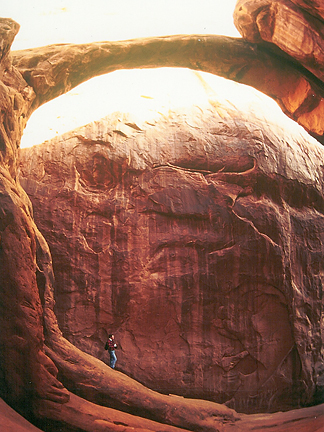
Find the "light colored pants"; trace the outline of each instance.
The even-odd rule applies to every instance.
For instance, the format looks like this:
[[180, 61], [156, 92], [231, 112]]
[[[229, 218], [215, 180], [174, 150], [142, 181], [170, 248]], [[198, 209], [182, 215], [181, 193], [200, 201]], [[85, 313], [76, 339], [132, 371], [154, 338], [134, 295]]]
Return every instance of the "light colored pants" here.
[[111, 350], [113, 351], [109, 351], [110, 359], [110, 367], [114, 369], [115, 367], [115, 365], [117, 361], [117, 357], [115, 351], [116, 350]]

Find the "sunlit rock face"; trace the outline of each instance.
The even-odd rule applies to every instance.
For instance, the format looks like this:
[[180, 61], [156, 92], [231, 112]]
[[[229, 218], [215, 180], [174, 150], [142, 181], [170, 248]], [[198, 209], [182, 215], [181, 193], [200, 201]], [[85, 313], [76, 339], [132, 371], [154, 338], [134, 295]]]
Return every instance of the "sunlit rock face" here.
[[204, 105], [157, 115], [148, 121], [134, 120], [131, 115], [118, 114], [86, 126], [40, 146], [22, 150], [20, 181], [33, 202], [35, 220], [50, 246], [55, 274], [56, 313], [63, 334], [79, 348], [107, 361], [104, 345], [108, 333], [113, 332], [119, 344], [117, 368], [146, 385], [161, 392], [211, 399], [244, 412], [284, 410], [319, 401], [322, 387], [322, 299], [324, 222], [323, 211], [323, 165], [324, 149], [298, 126], [284, 118], [275, 126], [270, 116], [243, 114], [232, 105], [211, 100]]
[[324, 11], [323, 2], [318, 0], [313, 1], [295, 0], [238, 0], [234, 13], [234, 22], [242, 37], [251, 42], [267, 42], [270, 49], [279, 48], [314, 76], [310, 77], [319, 91], [315, 91], [308, 86], [300, 86], [285, 104], [289, 106], [294, 118], [308, 130], [314, 132], [319, 135], [323, 134], [324, 99], [323, 94], [324, 68]]

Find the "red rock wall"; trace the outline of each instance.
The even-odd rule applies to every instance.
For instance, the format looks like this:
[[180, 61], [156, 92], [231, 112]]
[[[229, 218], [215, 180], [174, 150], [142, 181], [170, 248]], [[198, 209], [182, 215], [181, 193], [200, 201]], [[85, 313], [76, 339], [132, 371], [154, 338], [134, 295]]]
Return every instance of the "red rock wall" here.
[[[322, 365], [321, 349], [322, 287], [322, 152], [307, 138], [277, 137], [262, 128], [244, 128], [237, 119], [226, 124], [220, 119], [195, 123], [195, 119], [175, 116], [160, 124], [130, 133], [117, 128], [134, 128], [130, 122], [100, 130], [57, 148], [56, 159], [52, 148], [32, 161], [30, 175], [24, 167], [25, 182], [35, 203], [36, 215], [42, 230], [50, 240], [57, 272], [56, 287], [57, 310], [64, 333], [84, 350], [100, 356], [108, 328], [115, 330], [120, 342], [119, 367], [152, 386], [163, 390], [210, 397], [246, 411], [284, 408], [320, 400]], [[69, 431], [73, 425], [93, 431], [92, 421], [103, 430], [102, 413], [97, 405], [100, 427], [91, 412], [91, 420], [85, 425], [80, 403], [65, 390], [56, 378], [57, 370], [45, 351], [62, 367], [60, 374], [71, 372], [76, 384], [88, 386], [88, 394], [101, 386], [80, 367], [87, 354], [81, 354], [56, 332], [55, 318], [50, 310], [52, 267], [46, 244], [34, 223], [29, 202], [16, 179], [20, 138], [29, 116], [37, 107], [94, 76], [121, 68], [170, 66], [198, 68], [250, 84], [277, 99], [288, 114], [320, 137], [323, 133], [322, 116], [323, 106], [322, 85], [307, 73], [303, 75], [297, 63], [281, 66], [283, 57], [264, 52], [246, 42], [222, 37], [188, 36], [157, 38], [137, 41], [80, 45], [59, 45], [9, 53], [11, 44], [20, 26], [9, 19], [0, 19], [1, 48], [0, 208], [0, 383], [1, 395], [20, 412], [65, 422]], [[135, 382], [128, 381], [128, 395], [124, 394], [125, 375], [117, 374], [91, 357], [86, 367], [97, 372], [104, 383], [101, 396], [114, 391], [117, 400], [146, 409], [160, 420], [192, 429], [210, 427], [210, 419], [235, 420], [233, 414], [223, 416], [223, 407], [163, 396], [142, 389], [134, 396]], [[295, 58], [321, 79], [322, 57], [322, 28], [316, 20], [300, 19], [305, 14], [285, 20], [288, 2], [279, 2], [276, 8], [269, 7], [259, 23], [266, 41], [275, 43], [290, 55], [298, 48]], [[320, 2], [313, 2], [316, 17], [321, 19], [323, 11]], [[303, 44], [290, 42], [292, 34], [302, 35]], [[121, 425], [116, 419], [122, 418], [113, 412], [114, 431]], [[309, 3], [295, 0], [297, 4], [312, 12]], [[47, 341], [53, 344], [49, 347], [44, 347], [43, 322]], [[287, 28], [290, 23], [289, 38], [281, 38]], [[105, 384], [116, 376], [115, 386]]]
[[[318, 89], [323, 88], [324, 70], [324, 13], [323, 2], [318, 0], [307, 1], [301, 0], [238, 0], [233, 15], [235, 24], [244, 39], [258, 43], [261, 49], [263, 48], [272, 50], [281, 56], [283, 52], [288, 55], [285, 57], [299, 65], [299, 70], [311, 80]], [[288, 110], [283, 111], [293, 113], [292, 117], [308, 130], [320, 135], [321, 128], [320, 123], [323, 118], [324, 106], [323, 94], [320, 95], [312, 90], [308, 86], [298, 85], [295, 92], [289, 92], [290, 94], [282, 99], [282, 103]], [[291, 74], [285, 74], [289, 79]]]
[[232, 110], [225, 115], [225, 106], [221, 116], [207, 108], [174, 114], [153, 123], [134, 127], [132, 119], [120, 116], [90, 125], [54, 141], [22, 151], [21, 181], [33, 203], [36, 221], [50, 246], [55, 276], [56, 313], [63, 335], [84, 351], [105, 359], [104, 345], [108, 332], [114, 332], [118, 341], [118, 368], [153, 389], [192, 397], [209, 398], [245, 412], [289, 409], [315, 400], [320, 389], [322, 289], [323, 262], [322, 241], [324, 231], [321, 159], [323, 155], [322, 147], [300, 130], [290, 135], [270, 124], [262, 123]]

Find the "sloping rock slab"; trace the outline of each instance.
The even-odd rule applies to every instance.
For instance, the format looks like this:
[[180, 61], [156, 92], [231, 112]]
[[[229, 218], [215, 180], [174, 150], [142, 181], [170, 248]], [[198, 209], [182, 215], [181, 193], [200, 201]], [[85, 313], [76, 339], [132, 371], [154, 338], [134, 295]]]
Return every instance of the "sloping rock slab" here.
[[41, 432], [41, 430], [36, 427], [29, 422], [10, 407], [0, 398], [0, 426], [1, 432]]

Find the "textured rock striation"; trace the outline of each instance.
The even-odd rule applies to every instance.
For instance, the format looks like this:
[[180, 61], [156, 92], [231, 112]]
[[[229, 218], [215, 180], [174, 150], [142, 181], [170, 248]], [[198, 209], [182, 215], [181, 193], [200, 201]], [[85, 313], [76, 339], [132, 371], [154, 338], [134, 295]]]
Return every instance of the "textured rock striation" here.
[[323, 22], [324, 17], [323, 8], [319, 9], [314, 5], [306, 7], [306, 3], [302, 1], [278, 0], [273, 1], [269, 0], [254, 1], [252, 0], [238, 0], [234, 14], [234, 22], [244, 38], [252, 42], [259, 42], [264, 41], [272, 43], [297, 61], [322, 81], [324, 77], [324, 44], [323, 37], [324, 33]]
[[[322, 392], [322, 294], [324, 211], [322, 162], [324, 149], [299, 128], [296, 132], [284, 132], [280, 127], [234, 109], [232, 104], [215, 109], [216, 101], [210, 100], [206, 105], [170, 114], [137, 125], [130, 115], [119, 114], [89, 125], [36, 147], [22, 150], [20, 180], [33, 203], [35, 221], [51, 247], [55, 277], [55, 313], [64, 336], [82, 350], [105, 360], [103, 346], [109, 332], [114, 332], [120, 343], [118, 366], [123, 371], [154, 390], [198, 398], [208, 398], [242, 412], [269, 411], [288, 409], [315, 402]], [[289, 128], [289, 121], [280, 126]]]
[[[322, 2], [318, 1], [288, 0], [263, 0], [259, 1], [251, 0], [239, 0], [234, 11], [234, 22], [244, 39], [270, 48], [275, 52], [283, 52], [296, 62], [297, 67], [300, 66], [313, 75], [315, 79], [313, 88], [307, 84], [296, 86], [296, 93], [285, 99], [282, 103], [290, 113], [291, 117], [296, 119], [308, 130], [318, 135], [323, 135], [324, 100], [323, 96], [324, 64], [324, 10]], [[316, 92], [315, 87], [322, 90]]]

